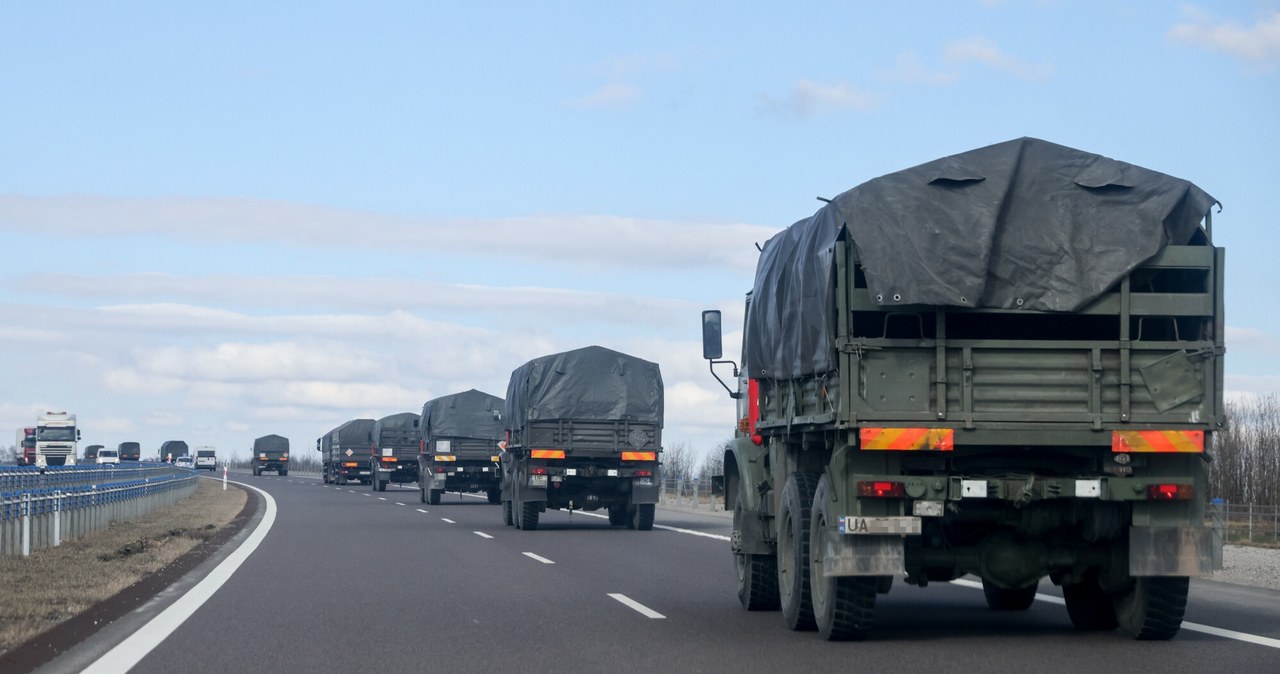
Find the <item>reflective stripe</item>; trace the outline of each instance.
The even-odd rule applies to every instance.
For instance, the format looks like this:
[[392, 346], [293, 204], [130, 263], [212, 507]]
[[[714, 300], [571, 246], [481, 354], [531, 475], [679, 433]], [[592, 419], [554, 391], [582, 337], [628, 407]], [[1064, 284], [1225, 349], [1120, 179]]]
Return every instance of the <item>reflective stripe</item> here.
[[565, 459], [565, 450], [539, 449], [532, 449], [530, 452], [530, 458], [553, 459]]
[[625, 451], [621, 453], [621, 460], [626, 461], [652, 461], [656, 460], [656, 452], [633, 452]]
[[1178, 453], [1204, 453], [1204, 431], [1149, 430], [1141, 431], [1127, 430], [1125, 431], [1112, 431], [1112, 451], [1119, 453], [1123, 452]]
[[861, 450], [925, 450], [952, 451], [954, 447], [954, 429], [946, 428], [870, 428], [864, 427], [859, 430]]

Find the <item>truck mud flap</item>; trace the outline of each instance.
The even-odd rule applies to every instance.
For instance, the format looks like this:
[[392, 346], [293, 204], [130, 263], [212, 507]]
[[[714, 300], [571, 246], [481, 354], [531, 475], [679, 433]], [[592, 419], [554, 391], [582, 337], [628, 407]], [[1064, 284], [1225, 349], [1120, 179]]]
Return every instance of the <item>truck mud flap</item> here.
[[905, 576], [905, 564], [904, 541], [901, 536], [883, 535], [841, 535], [835, 527], [831, 527], [824, 539], [823, 571], [825, 576]]
[[659, 486], [651, 481], [648, 485], [641, 484], [639, 480], [633, 480], [631, 484], [631, 504], [656, 504], [659, 500]]
[[1211, 574], [1213, 570], [1213, 547], [1212, 530], [1204, 527], [1135, 527], [1129, 531], [1129, 575], [1137, 577], [1160, 576], [1194, 576]]

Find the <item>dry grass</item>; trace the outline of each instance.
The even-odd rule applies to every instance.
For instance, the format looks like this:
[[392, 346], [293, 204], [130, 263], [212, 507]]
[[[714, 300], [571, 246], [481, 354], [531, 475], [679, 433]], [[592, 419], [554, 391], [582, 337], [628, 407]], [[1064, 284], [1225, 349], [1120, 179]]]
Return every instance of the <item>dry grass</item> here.
[[247, 496], [244, 490], [233, 487], [224, 492], [220, 484], [211, 480], [200, 480], [196, 493], [189, 498], [133, 522], [115, 522], [107, 529], [64, 544], [56, 548], [34, 551], [30, 557], [0, 557], [0, 640], [0, 654], [52, 626], [76, 615], [172, 562], [229, 523], [244, 506]]

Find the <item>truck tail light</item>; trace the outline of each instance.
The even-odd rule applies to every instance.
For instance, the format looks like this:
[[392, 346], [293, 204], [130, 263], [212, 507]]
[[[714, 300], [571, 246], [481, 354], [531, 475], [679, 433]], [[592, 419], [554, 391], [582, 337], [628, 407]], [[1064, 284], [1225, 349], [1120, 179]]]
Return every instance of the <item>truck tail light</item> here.
[[858, 496], [868, 498], [901, 498], [905, 496], [905, 488], [904, 483], [887, 481], [857, 481]]
[[565, 459], [565, 450], [541, 449], [532, 449], [530, 452], [530, 457], [537, 459]]
[[1192, 485], [1186, 484], [1155, 484], [1147, 486], [1147, 500], [1154, 500], [1169, 501], [1174, 500], [1191, 500], [1194, 496], [1194, 489]]
[[446, 469], [443, 467], [436, 467], [435, 470], [436, 473], [445, 473]]
[[359, 463], [355, 462], [345, 462], [341, 464], [344, 467], [357, 467]]
[[382, 457], [381, 460], [384, 463], [395, 463], [397, 462], [397, 458], [393, 457]]
[[548, 470], [544, 467], [534, 467], [530, 469], [530, 473], [534, 475], [548, 475]]
[[634, 477], [652, 477], [654, 473], [650, 470], [640, 469], [635, 471], [634, 472]]

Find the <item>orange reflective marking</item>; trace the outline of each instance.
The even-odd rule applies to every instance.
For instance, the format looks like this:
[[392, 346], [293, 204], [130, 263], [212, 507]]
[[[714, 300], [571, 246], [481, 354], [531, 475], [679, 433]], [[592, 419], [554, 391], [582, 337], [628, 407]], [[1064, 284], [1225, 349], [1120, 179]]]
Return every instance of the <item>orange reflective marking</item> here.
[[537, 449], [531, 449], [530, 454], [531, 458], [554, 459], [565, 459], [565, 450]]
[[954, 451], [954, 429], [946, 428], [874, 428], [864, 427], [859, 429], [860, 447], [865, 450], [921, 450]]
[[1119, 453], [1123, 452], [1150, 453], [1204, 453], [1204, 431], [1148, 430], [1140, 431], [1128, 430], [1126, 431], [1113, 431], [1112, 440], [1112, 451]]
[[633, 452], [625, 451], [621, 453], [621, 460], [626, 461], [652, 461], [656, 460], [656, 452]]

